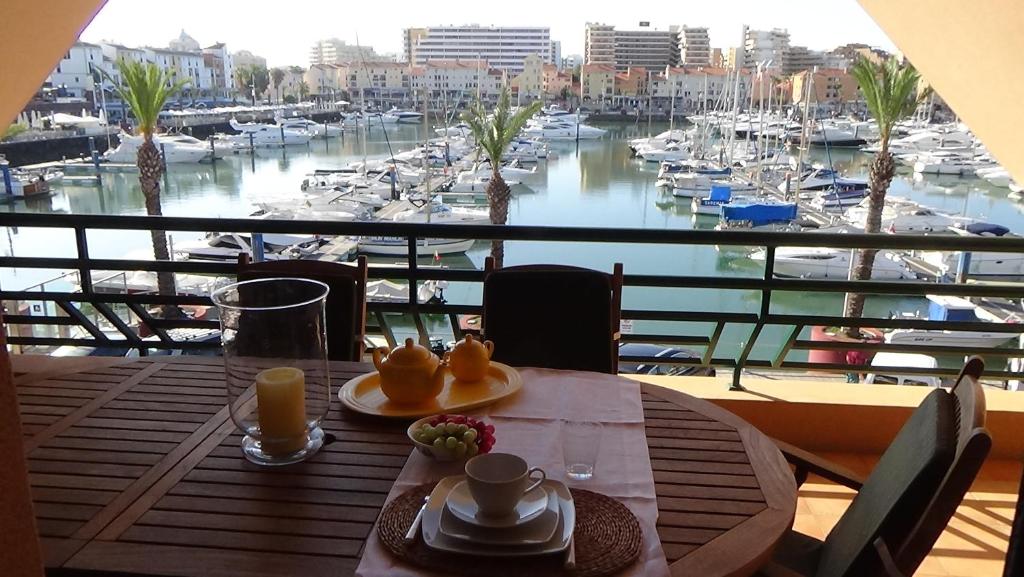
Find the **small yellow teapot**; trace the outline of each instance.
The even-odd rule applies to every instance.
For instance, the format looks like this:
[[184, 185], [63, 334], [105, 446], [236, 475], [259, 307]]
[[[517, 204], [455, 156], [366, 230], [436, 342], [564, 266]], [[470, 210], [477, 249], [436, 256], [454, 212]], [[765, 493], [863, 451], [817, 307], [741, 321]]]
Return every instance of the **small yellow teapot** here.
[[450, 352], [446, 353], [445, 358], [454, 377], [459, 381], [472, 382], [483, 380], [487, 373], [490, 363], [490, 358], [493, 353], [494, 345], [490, 340], [481, 342], [468, 333], [464, 340], [457, 343]]
[[445, 367], [439, 358], [426, 348], [413, 342], [413, 338], [407, 338], [403, 346], [391, 350], [387, 347], [379, 347], [373, 350], [373, 362], [380, 375], [380, 386], [384, 395], [393, 402], [401, 404], [420, 404], [436, 397], [443, 388]]

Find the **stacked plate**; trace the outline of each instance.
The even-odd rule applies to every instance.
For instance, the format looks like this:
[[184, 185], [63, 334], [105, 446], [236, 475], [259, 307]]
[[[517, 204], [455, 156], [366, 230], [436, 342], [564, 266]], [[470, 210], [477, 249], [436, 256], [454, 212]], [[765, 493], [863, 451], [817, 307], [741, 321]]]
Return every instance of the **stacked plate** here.
[[564, 551], [569, 547], [575, 525], [575, 509], [571, 494], [566, 486], [558, 481], [548, 480], [522, 497], [513, 514], [498, 519], [481, 515], [465, 481], [465, 476], [453, 476], [441, 480], [430, 495], [423, 512], [422, 531], [424, 542], [428, 547], [449, 552], [479, 555], [512, 557], [550, 554]]

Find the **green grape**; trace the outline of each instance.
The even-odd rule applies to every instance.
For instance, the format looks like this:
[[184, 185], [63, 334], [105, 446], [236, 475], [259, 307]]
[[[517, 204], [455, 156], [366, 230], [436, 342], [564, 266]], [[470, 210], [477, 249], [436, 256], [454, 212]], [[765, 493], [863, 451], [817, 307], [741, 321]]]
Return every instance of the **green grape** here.
[[444, 448], [445, 448], [446, 444], [445, 445], [445, 440], [439, 437], [433, 441], [433, 447], [436, 449], [440, 450]]
[[447, 437], [444, 442], [444, 445], [446, 448], [451, 450], [456, 448], [458, 442], [455, 437]]
[[459, 424], [456, 433], [459, 434], [463, 434], [470, 428], [465, 424]]
[[445, 429], [447, 434], [451, 435], [456, 433], [458, 429], [459, 425], [451, 422], [445, 423]]
[[414, 440], [418, 441], [419, 442], [426, 442], [424, 433], [421, 431], [416, 431], [413, 435]]
[[476, 455], [479, 451], [479, 446], [475, 443], [469, 443], [467, 446], [467, 454], [471, 457]]
[[474, 443], [476, 439], [478, 434], [476, 429], [469, 429], [463, 433], [462, 438], [463, 441], [468, 444]]
[[434, 427], [428, 423], [421, 426], [420, 431], [428, 435], [434, 433]]
[[455, 448], [455, 453], [456, 457], [461, 458], [466, 455], [468, 449], [466, 443], [458, 442]]

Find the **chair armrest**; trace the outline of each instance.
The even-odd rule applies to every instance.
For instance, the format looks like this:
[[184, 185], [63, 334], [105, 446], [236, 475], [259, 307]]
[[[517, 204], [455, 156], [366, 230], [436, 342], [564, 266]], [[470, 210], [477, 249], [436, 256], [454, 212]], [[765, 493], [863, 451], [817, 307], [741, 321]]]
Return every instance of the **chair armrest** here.
[[879, 557], [881, 567], [885, 573], [885, 577], [905, 577], [897, 566], [888, 547], [882, 538], [880, 537], [874, 541], [874, 547]]
[[864, 482], [863, 478], [849, 469], [790, 444], [773, 438], [774, 443], [779, 447], [787, 461], [795, 467], [795, 474], [798, 486], [803, 484], [809, 472], [824, 478], [855, 490], [860, 490]]

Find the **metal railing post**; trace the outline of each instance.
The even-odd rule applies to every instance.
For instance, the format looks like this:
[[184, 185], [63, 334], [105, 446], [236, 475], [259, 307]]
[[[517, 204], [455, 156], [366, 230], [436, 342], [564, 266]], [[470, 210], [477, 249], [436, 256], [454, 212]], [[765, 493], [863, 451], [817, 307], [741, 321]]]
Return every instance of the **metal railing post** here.
[[80, 261], [80, 265], [78, 268], [80, 289], [83, 294], [93, 294], [93, 289], [92, 278], [91, 273], [92, 269], [89, 265], [89, 254], [87, 238], [87, 230], [83, 227], [75, 227], [75, 233], [77, 257]]
[[745, 390], [740, 382], [742, 371], [746, 364], [749, 356], [769, 316], [772, 291], [769, 284], [774, 278], [774, 264], [776, 248], [774, 245], [766, 245], [764, 278], [765, 284], [762, 290], [760, 311], [755, 325], [750, 334], [733, 371], [733, 379], [729, 390], [740, 391]]

